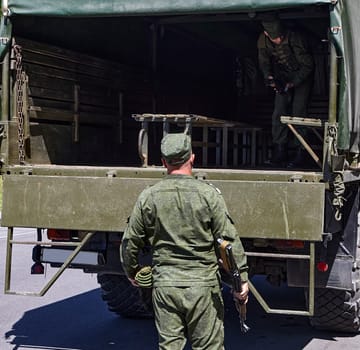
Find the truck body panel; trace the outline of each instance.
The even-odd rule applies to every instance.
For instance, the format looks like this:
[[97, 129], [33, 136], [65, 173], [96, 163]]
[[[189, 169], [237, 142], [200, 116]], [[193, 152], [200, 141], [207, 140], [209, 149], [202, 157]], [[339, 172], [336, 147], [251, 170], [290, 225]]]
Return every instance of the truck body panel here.
[[[164, 176], [164, 169], [152, 170], [159, 177], [155, 179], [146, 178], [147, 172], [137, 168], [134, 172], [134, 176], [122, 177], [121, 172], [115, 177], [110, 176], [106, 177], [82, 176], [46, 176], [36, 175], [4, 176], [4, 188], [2, 218], [2, 225], [10, 227], [47, 227], [65, 229], [124, 232], [128, 217], [137, 198], [142, 190]], [[247, 238], [290, 239], [318, 241], [322, 239], [324, 216], [324, 198], [325, 184], [310, 182], [255, 181], [235, 180], [237, 174], [233, 173], [232, 180], [223, 181], [219, 180], [210, 181], [222, 191], [231, 216], [235, 218], [236, 226], [241, 236]]]

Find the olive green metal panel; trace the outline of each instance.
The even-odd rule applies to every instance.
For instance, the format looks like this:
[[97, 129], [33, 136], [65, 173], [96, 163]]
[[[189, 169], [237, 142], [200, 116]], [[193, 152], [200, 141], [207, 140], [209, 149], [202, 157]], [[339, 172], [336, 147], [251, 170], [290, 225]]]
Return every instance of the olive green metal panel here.
[[323, 183], [290, 182], [259, 182], [255, 181], [237, 182], [230, 181], [222, 182], [214, 182], [214, 184], [220, 188], [226, 201], [230, 214], [235, 222], [242, 237], [280, 239], [321, 240], [323, 231], [325, 186]]
[[18, 143], [17, 138], [18, 130], [17, 123], [12, 121], [8, 121], [4, 122], [0, 122], [0, 152], [1, 162], [4, 164], [10, 164], [8, 163], [14, 164], [18, 163]]
[[142, 180], [106, 177], [102, 178], [87, 177], [41, 176], [4, 176], [3, 193], [2, 225], [10, 227], [32, 227], [111, 231], [120, 231], [124, 229], [128, 217], [139, 193], [149, 184], [155, 180], [140, 179]]
[[[4, 190], [2, 220], [2, 225], [12, 227], [26, 227], [61, 228], [85, 230], [116, 231], [122, 231], [138, 195], [145, 187], [157, 181], [156, 178], [104, 177], [66, 176], [9, 175], [4, 177]], [[324, 215], [324, 197], [325, 185], [321, 183], [294, 182], [248, 181], [219, 181], [212, 181], [222, 192], [231, 214], [242, 237], [317, 240], [321, 239]]]

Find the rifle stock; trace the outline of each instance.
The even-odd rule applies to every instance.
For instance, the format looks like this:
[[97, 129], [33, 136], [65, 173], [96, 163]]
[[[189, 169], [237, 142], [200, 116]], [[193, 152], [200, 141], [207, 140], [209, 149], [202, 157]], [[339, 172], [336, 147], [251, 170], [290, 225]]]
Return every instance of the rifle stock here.
[[[241, 276], [234, 258], [231, 244], [227, 241], [218, 237], [217, 242], [219, 246], [220, 257], [222, 266], [226, 272], [230, 275], [232, 282], [232, 286], [235, 292], [242, 292], [242, 283]], [[246, 333], [250, 328], [245, 324], [246, 316], [246, 304], [241, 302], [237, 299], [235, 299], [236, 308], [239, 314], [241, 328], [241, 332]]]

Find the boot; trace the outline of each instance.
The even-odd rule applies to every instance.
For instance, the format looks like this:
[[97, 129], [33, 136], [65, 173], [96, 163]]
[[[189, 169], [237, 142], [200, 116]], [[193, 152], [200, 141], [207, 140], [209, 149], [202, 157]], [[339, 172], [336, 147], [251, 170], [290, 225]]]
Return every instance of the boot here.
[[291, 169], [298, 168], [302, 168], [306, 167], [306, 159], [307, 155], [306, 151], [302, 148], [298, 148], [296, 151], [295, 157], [287, 164], [287, 168]]
[[269, 159], [264, 162], [266, 165], [273, 166], [280, 166], [287, 161], [287, 151], [285, 147], [285, 144], [275, 144], [273, 149], [273, 153], [271, 159]]

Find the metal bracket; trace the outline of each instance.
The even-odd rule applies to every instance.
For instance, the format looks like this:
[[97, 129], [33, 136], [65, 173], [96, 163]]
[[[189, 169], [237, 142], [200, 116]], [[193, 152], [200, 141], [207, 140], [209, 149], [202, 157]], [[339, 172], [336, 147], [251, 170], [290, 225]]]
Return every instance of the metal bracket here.
[[263, 308], [265, 312], [275, 314], [282, 314], [302, 316], [314, 316], [314, 306], [315, 284], [315, 273], [314, 269], [315, 261], [315, 243], [311, 242], [310, 245], [310, 255], [281, 254], [259, 253], [250, 253], [246, 252], [246, 256], [259, 256], [273, 258], [300, 259], [304, 259], [309, 260], [309, 301], [308, 310], [300, 310], [278, 309], [271, 308], [264, 299], [253, 284], [249, 280], [249, 286], [250, 290], [260, 304]]
[[3, 0], [2, 3], [2, 14], [5, 18], [10, 16], [11, 13], [9, 8], [8, 7], [8, 0]]
[[332, 34], [339, 34], [339, 33], [342, 29], [342, 27], [340, 26], [334, 26], [330, 28]]
[[281, 116], [281, 122], [287, 124], [288, 127], [299, 141], [305, 149], [310, 155], [320, 168], [322, 168], [322, 164], [319, 157], [317, 155], [309, 144], [295, 128], [293, 125], [309, 126], [314, 127], [319, 127], [323, 126], [323, 125], [322, 121], [318, 119], [302, 118], [283, 116]]
[[[94, 234], [94, 232], [88, 232], [85, 236], [82, 241], [78, 242], [50, 242], [28, 241], [13, 241], [13, 227], [8, 227], [6, 260], [5, 275], [4, 294], [19, 295], [44, 296], [51, 286], [55, 283], [65, 270], [71, 263], [85, 245]], [[22, 292], [14, 291], [10, 290], [12, 259], [12, 249], [14, 244], [33, 245], [69, 246], [75, 246], [75, 248], [58, 270], [54, 275], [48, 282], [41, 290], [40, 292], [28, 292], [24, 291]]]
[[79, 141], [79, 134], [80, 106], [80, 85], [78, 84], [74, 84], [74, 96], [73, 125], [74, 130], [73, 133], [74, 133], [73, 138], [74, 143], [78, 143]]
[[138, 141], [138, 153], [141, 160], [143, 168], [148, 166], [148, 122], [146, 121], [142, 121], [142, 127], [140, 131], [139, 130]]

